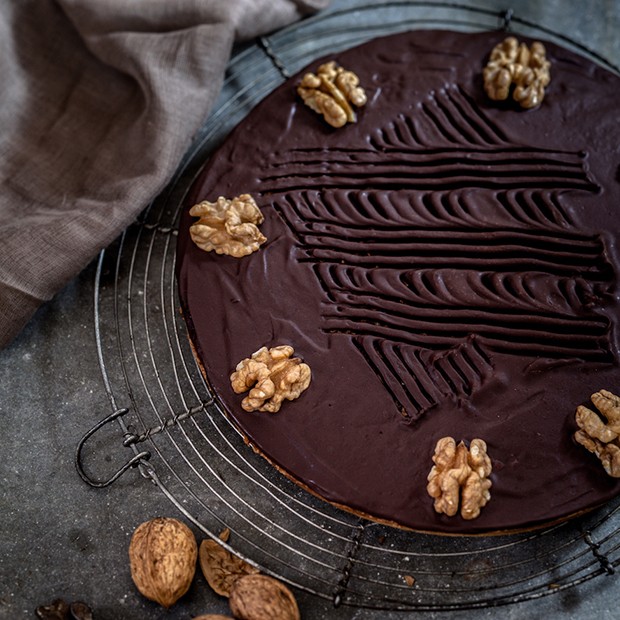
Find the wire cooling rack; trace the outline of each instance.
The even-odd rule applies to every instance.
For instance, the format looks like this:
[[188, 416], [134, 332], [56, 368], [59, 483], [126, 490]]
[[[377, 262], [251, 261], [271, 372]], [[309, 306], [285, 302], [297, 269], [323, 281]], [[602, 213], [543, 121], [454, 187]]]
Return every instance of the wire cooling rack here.
[[[578, 43], [507, 12], [501, 14], [456, 4], [424, 2], [387, 2], [351, 5], [348, 9], [323, 13], [242, 48], [231, 60], [222, 96], [166, 191], [148, 207], [140, 220], [99, 256], [95, 287], [96, 347], [111, 413], [88, 432], [78, 446], [76, 461], [80, 475], [92, 486], [105, 487], [133, 468], [152, 481], [195, 526], [214, 538], [225, 526], [231, 529], [230, 545], [222, 544], [267, 573], [336, 604], [390, 610], [449, 610], [488, 607], [543, 597], [613, 573], [620, 562], [620, 520], [618, 500], [586, 516], [537, 532], [489, 537], [445, 537], [406, 532], [354, 517], [314, 498], [279, 474], [248, 447], [219, 409], [194, 361], [179, 310], [174, 274], [177, 219], [183, 197], [211, 151], [249, 110], [288, 76], [320, 56], [352, 46], [376, 36], [409, 29], [443, 27], [458, 30], [504, 29], [550, 39], [572, 48], [617, 72], [615, 67]], [[101, 480], [86, 472], [83, 461], [101, 446], [100, 430], [110, 425], [128, 460], [111, 475]]]

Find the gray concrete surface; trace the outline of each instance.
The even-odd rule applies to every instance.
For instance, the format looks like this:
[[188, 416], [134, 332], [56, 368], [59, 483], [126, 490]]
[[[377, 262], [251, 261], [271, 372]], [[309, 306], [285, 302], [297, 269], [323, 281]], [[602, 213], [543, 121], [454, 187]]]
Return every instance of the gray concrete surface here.
[[[111, 411], [98, 362], [93, 308], [96, 264], [91, 265], [53, 300], [41, 309], [17, 340], [0, 354], [0, 619], [34, 618], [34, 608], [60, 597], [68, 601], [83, 600], [90, 604], [97, 620], [184, 619], [204, 613], [227, 613], [227, 602], [212, 593], [199, 574], [187, 596], [167, 612], [139, 595], [131, 582], [127, 557], [130, 535], [138, 524], [157, 515], [179, 516], [166, 497], [133, 469], [105, 490], [91, 488], [78, 477], [74, 463], [75, 446], [85, 431]], [[598, 577], [569, 590], [523, 603], [475, 611], [398, 613], [345, 607], [335, 609], [330, 602], [296, 590], [303, 618], [365, 619], [406, 617], [451, 620], [470, 618], [541, 618], [616, 619], [620, 582], [616, 575]], [[620, 65], [620, 2], [600, 1], [581, 6], [559, 0], [498, 2], [481, 0], [470, 4], [497, 10], [513, 7], [515, 15], [570, 36]], [[114, 466], [123, 456], [111, 446], [96, 466]], [[350, 19], [357, 19], [354, 9], [360, 2], [335, 0], [329, 10], [351, 9]], [[101, 443], [115, 445], [104, 429]]]

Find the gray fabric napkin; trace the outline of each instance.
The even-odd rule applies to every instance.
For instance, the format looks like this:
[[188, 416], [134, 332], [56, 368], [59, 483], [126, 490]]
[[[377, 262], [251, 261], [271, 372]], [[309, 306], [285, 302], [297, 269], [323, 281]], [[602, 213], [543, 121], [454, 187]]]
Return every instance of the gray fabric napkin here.
[[30, 318], [40, 304], [49, 299], [85, 267], [100, 249], [108, 245], [164, 187], [217, 98], [233, 42], [270, 32], [326, 5], [328, 0], [23, 0], [0, 3], [0, 324], [0, 349], [7, 345]]

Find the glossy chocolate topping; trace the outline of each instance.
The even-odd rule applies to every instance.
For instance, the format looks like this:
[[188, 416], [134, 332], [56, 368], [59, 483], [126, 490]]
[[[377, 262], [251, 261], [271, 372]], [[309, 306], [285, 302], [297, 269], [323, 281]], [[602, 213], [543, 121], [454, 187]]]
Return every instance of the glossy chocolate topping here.
[[[297, 98], [294, 77], [259, 104], [209, 160], [192, 190], [180, 222], [177, 268], [181, 302], [193, 344], [222, 407], [254, 445], [279, 467], [324, 499], [373, 517], [423, 531], [474, 533], [529, 527], [566, 517], [599, 504], [620, 492], [620, 482], [607, 476], [597, 458], [573, 441], [575, 408], [601, 387], [620, 394], [618, 281], [620, 214], [620, 78], [565, 49], [547, 43], [552, 80], [541, 108], [525, 111], [512, 104], [491, 102], [483, 92], [481, 71], [493, 46], [505, 37], [503, 33], [466, 34], [443, 31], [418, 31], [376, 40], [332, 58], [357, 74], [369, 97], [356, 122], [335, 131]], [[484, 439], [493, 463], [491, 500], [475, 521], [435, 514], [426, 486], [436, 440], [448, 435], [458, 440]], [[228, 379], [238, 362], [261, 347], [290, 344], [312, 370], [313, 382], [299, 400], [285, 403], [279, 413], [244, 413]], [[261, 228], [268, 240], [259, 251], [240, 260], [201, 251], [190, 241], [188, 207], [201, 200], [252, 193], [266, 218]]]

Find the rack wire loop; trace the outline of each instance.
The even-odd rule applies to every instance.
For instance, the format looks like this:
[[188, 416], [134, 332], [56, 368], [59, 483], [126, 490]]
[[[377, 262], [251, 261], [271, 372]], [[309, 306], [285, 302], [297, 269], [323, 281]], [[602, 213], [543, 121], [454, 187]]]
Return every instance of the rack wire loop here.
[[96, 480], [90, 477], [85, 471], [82, 464], [82, 450], [86, 442], [98, 431], [112, 421], [124, 416], [128, 411], [127, 407], [115, 411], [100, 421], [88, 431], [84, 435], [77, 445], [75, 459], [75, 465], [78, 473], [82, 480], [94, 488], [103, 488], [109, 486], [114, 482], [129, 469], [137, 466], [150, 458], [151, 454], [147, 451], [138, 452], [109, 478], [104, 480]]
[[259, 46], [267, 56], [277, 70], [279, 71], [283, 78], [287, 79], [291, 77], [290, 73], [283, 62], [280, 59], [274, 51], [267, 37], [261, 37], [256, 40]]
[[179, 413], [175, 413], [170, 417], [163, 419], [161, 423], [148, 429], [143, 434], [137, 434], [131, 431], [131, 427], [123, 436], [123, 445], [126, 447], [145, 441], [154, 435], [164, 431], [200, 412], [206, 411], [206, 407], [212, 404], [213, 400], [208, 400], [197, 405], [187, 409]]
[[511, 27], [511, 23], [514, 15], [514, 11], [512, 8], [508, 8], [501, 14], [502, 24], [501, 28], [508, 33]]
[[353, 532], [351, 538], [351, 545], [346, 557], [346, 562], [342, 569], [342, 575], [340, 580], [333, 595], [333, 604], [335, 608], [339, 607], [342, 603], [351, 575], [351, 571], [353, 567], [356, 555], [359, 549], [363, 535], [365, 530], [364, 521], [360, 519], [358, 526]]
[[584, 534], [584, 540], [590, 549], [593, 555], [597, 560], [606, 574], [611, 575], [615, 574], [615, 569], [613, 565], [607, 556], [599, 551], [600, 547], [600, 543], [594, 542], [589, 531]]

